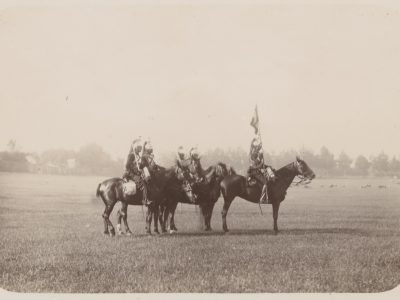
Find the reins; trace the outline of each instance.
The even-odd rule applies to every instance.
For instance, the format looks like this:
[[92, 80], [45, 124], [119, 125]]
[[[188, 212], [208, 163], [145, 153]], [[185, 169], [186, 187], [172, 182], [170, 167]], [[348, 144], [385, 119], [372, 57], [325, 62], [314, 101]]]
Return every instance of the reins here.
[[311, 179], [307, 178], [306, 177], [301, 175], [300, 175], [295, 176], [299, 178], [299, 180], [297, 181], [293, 181], [290, 186], [293, 186], [306, 185], [311, 183]]

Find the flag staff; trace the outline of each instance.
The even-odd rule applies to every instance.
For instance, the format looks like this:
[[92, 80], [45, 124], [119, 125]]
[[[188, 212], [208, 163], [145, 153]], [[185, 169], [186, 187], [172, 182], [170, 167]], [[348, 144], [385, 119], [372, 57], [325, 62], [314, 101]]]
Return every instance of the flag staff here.
[[[255, 134], [259, 136], [258, 137], [260, 142], [261, 150], [262, 148], [262, 143], [261, 134], [259, 128], [259, 123], [258, 108], [256, 104], [255, 109], [254, 115], [253, 117], [250, 124], [255, 130]], [[258, 203], [261, 214], [262, 216], [263, 214], [260, 202]], [[264, 166], [264, 157], [262, 154], [262, 163]], [[261, 198], [263, 198], [264, 195], [262, 194]]]

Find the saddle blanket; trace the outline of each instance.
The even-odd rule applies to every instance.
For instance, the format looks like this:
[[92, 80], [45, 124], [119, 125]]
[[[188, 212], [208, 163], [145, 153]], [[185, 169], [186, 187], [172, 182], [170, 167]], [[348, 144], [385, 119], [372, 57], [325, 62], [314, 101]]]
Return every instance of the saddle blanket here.
[[123, 185], [123, 190], [124, 194], [131, 196], [136, 194], [137, 189], [136, 185], [134, 181], [129, 180], [128, 182], [124, 182]]

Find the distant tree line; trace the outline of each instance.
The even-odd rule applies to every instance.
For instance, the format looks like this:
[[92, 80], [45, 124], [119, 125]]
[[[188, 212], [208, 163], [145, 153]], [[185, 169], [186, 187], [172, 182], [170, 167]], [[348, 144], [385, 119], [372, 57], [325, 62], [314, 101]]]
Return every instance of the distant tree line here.
[[[322, 147], [318, 154], [306, 148], [295, 151], [296, 150], [283, 151], [277, 154], [273, 153], [265, 152], [264, 157], [266, 163], [277, 169], [294, 161], [297, 155], [304, 159], [319, 177], [356, 176], [400, 176], [400, 161], [395, 157], [389, 158], [389, 156], [383, 152], [376, 156], [371, 156], [369, 159], [362, 155], [358, 155], [355, 159], [352, 158], [343, 151], [336, 157], [326, 147]], [[220, 161], [234, 167], [236, 171], [242, 174], [246, 173], [249, 163], [249, 157], [248, 152], [240, 148], [224, 150], [220, 148], [215, 148], [202, 154], [202, 163], [204, 168]], [[174, 153], [165, 153], [160, 157], [160, 161], [167, 165], [173, 164]]]
[[[25, 153], [17, 150], [15, 141], [11, 141], [8, 145], [8, 151], [0, 152], [0, 171], [17, 172], [49, 173], [54, 174], [121, 176], [124, 168], [124, 158], [115, 160], [98, 145], [93, 143], [83, 146], [77, 151], [58, 149], [47, 150], [39, 154], [33, 153]], [[377, 155], [367, 158], [361, 154], [354, 159], [342, 151], [337, 157], [323, 146], [317, 154], [306, 148], [298, 150], [283, 151], [277, 154], [268, 152], [264, 153], [265, 162], [277, 169], [295, 160], [296, 155], [300, 155], [309, 165], [319, 177], [356, 176], [400, 176], [400, 161], [395, 157], [390, 157], [383, 152]], [[249, 158], [247, 152], [241, 148], [229, 149], [214, 148], [202, 154], [202, 163], [204, 168], [221, 161], [235, 168], [237, 172], [244, 174], [249, 166]], [[175, 152], [165, 152], [159, 153], [155, 152], [157, 163], [167, 167], [174, 164]]]
[[8, 151], [0, 152], [0, 171], [7, 172], [24, 172], [67, 175], [93, 175], [116, 176], [121, 176], [123, 168], [123, 159], [114, 160], [98, 145], [93, 143], [83, 146], [77, 151], [61, 149], [55, 149], [47, 150], [39, 154], [35, 153], [26, 153], [10, 149]]

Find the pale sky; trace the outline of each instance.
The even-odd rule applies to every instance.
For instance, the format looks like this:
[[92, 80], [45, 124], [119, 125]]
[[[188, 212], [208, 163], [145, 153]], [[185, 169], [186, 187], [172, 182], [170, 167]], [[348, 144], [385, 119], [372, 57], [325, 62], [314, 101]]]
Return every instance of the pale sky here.
[[9, 1], [0, 4], [0, 149], [4, 149], [9, 139], [14, 138], [23, 151], [42, 151], [49, 148], [77, 149], [88, 142], [96, 142], [115, 157], [125, 157], [131, 142], [138, 135], [151, 138], [155, 151], [172, 150], [181, 145], [198, 145], [200, 149], [238, 147], [248, 149], [252, 132], [249, 124], [256, 102], [259, 108], [265, 151], [279, 151], [307, 147], [317, 152], [324, 145], [336, 154], [343, 150], [352, 156], [376, 154], [383, 150], [390, 155], [400, 156], [400, 3], [380, 1], [370, 2], [341, 2], [337, 4], [306, 1], [291, 1], [237, 2], [230, 4], [171, 2], [167, 5], [139, 4], [132, 1], [107, 1], [94, 5], [95, 1], [73, 1], [68, 5], [29, 1], [21, 6]]

